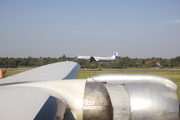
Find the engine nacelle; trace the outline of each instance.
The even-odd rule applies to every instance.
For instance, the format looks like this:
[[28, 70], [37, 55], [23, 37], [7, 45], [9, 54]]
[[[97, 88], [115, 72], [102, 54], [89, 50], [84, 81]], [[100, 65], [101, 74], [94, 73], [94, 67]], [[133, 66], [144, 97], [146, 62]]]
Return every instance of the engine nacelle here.
[[[111, 76], [111, 80], [106, 79], [101, 81], [99, 78], [102, 77], [103, 79], [103, 74], [102, 76], [95, 76], [90, 78], [86, 84], [84, 97], [83, 112], [83, 120], [96, 120], [94, 119], [102, 120], [139, 120], [179, 120], [179, 104], [177, 94], [174, 86], [178, 86], [170, 80], [160, 76], [149, 75], [145, 75], [142, 81], [133, 80], [130, 76], [131, 82], [127, 81], [123, 82], [120, 78], [114, 82]], [[164, 78], [167, 84], [163, 83]], [[114, 80], [118, 75], [114, 75]], [[107, 78], [108, 75], [104, 75]], [[138, 79], [135, 76], [134, 79]], [[148, 78], [154, 78], [151, 80]], [[119, 73], [118, 77], [121, 75]], [[157, 81], [160, 80], [161, 82]]]

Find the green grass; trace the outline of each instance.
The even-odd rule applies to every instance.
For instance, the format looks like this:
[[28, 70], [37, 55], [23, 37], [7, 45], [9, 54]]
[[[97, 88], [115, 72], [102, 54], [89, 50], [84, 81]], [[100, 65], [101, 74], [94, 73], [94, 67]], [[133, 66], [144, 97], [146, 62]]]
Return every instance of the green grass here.
[[11, 76], [15, 74], [21, 73], [23, 71], [6, 71], [6, 73], [5, 77]]
[[[22, 72], [24, 71], [6, 71], [5, 77], [11, 76], [15, 74], [17, 74]], [[0, 79], [2, 79], [1, 77]]]

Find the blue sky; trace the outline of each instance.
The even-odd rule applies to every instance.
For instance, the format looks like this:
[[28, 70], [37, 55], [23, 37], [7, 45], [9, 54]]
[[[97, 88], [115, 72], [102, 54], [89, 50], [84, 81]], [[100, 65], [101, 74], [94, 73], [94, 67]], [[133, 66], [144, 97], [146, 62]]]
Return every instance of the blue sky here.
[[115, 51], [119, 52], [119, 56], [123, 57], [138, 58], [149, 58], [153, 57], [172, 58], [180, 55], [180, 0], [153, 0], [149, 1], [143, 0], [128, 0], [115, 0], [111, 1], [103, 0], [53, 0], [54, 1], [46, 0], [0, 0], [0, 57], [29, 57], [27, 56], [36, 57], [54, 57], [58, 58], [64, 54], [69, 57], [73, 57], [79, 55], [111, 56]]

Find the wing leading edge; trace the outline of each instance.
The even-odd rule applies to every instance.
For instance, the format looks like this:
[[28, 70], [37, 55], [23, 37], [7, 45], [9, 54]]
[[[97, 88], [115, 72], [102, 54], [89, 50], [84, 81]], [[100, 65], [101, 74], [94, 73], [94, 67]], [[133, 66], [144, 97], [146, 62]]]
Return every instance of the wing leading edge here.
[[1, 78], [0, 85], [5, 84], [16, 83], [23, 82], [42, 81], [62, 80], [69, 79], [76, 79], [80, 69], [80, 65], [78, 63], [66, 61], [67, 62], [61, 62], [50, 64], [44, 66], [38, 67], [28, 71], [18, 74], [2, 79]]

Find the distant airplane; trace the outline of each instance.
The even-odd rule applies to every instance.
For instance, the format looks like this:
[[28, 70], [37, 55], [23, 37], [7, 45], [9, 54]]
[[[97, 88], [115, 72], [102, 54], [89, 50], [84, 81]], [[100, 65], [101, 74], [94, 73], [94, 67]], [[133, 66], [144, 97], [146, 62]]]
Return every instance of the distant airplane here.
[[118, 60], [118, 52], [114, 52], [113, 56], [111, 57], [103, 57], [89, 56], [78, 56], [73, 59], [77, 60], [87, 60], [92, 62], [93, 61], [113, 61]]

